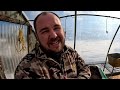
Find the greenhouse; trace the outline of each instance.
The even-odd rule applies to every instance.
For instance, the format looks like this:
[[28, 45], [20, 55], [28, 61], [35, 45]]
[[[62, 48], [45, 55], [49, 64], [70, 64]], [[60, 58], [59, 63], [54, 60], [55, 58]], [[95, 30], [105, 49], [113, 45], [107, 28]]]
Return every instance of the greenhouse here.
[[[75, 49], [84, 60], [86, 64], [90, 66], [91, 71], [92, 75], [91, 79], [120, 79], [120, 29], [119, 31], [120, 25], [120, 11], [50, 11], [59, 15], [63, 27], [66, 35], [65, 40], [65, 44], [70, 46]], [[37, 42], [34, 28], [33, 23], [36, 16], [43, 11], [0, 11], [0, 65], [1, 73], [0, 71], [1, 78], [6, 79], [14, 79], [14, 75], [15, 69], [20, 62], [23, 57], [34, 49], [36, 42]]]

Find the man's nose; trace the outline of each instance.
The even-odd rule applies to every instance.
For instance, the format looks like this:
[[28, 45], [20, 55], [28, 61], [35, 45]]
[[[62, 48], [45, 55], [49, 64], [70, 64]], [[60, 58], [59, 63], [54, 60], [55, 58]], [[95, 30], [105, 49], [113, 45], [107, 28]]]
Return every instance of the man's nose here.
[[57, 33], [53, 30], [51, 30], [50, 33], [50, 37], [52, 38], [56, 38], [57, 37]]

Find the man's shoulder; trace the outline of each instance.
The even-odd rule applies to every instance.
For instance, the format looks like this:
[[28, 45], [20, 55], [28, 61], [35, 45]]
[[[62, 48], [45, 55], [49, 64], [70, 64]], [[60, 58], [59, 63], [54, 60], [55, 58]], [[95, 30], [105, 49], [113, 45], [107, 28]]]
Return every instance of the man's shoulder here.
[[67, 51], [70, 52], [77, 52], [75, 49], [67, 45], [66, 44]]
[[35, 59], [35, 54], [32, 54], [31, 53], [27, 54], [24, 58], [23, 56], [23, 60], [31, 61], [34, 57]]
[[26, 62], [26, 64], [33, 60], [34, 57], [35, 59], [35, 55], [34, 51], [31, 51], [31, 52], [27, 54], [27, 55], [22, 58], [19, 64], [23, 64], [24, 63], [25, 64]]

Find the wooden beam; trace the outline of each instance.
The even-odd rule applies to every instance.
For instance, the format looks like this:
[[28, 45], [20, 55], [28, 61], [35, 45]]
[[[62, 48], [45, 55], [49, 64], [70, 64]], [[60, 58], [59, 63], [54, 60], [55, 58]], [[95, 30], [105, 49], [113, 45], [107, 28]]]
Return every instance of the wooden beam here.
[[24, 25], [30, 26], [29, 22], [27, 21], [20, 21], [20, 20], [8, 17], [9, 16], [0, 15], [0, 20], [3, 21], [14, 23]]

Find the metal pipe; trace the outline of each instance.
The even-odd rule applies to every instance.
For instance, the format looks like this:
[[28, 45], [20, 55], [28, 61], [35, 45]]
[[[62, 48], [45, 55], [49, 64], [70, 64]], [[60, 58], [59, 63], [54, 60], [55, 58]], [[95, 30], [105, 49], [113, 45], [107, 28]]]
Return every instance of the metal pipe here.
[[77, 20], [77, 11], [75, 11], [75, 22], [74, 35], [74, 48], [75, 50], [76, 40], [76, 30], [77, 22], [76, 24]]
[[[81, 15], [82, 16], [96, 16], [103, 17], [107, 17], [111, 18], [120, 19], [119, 17], [116, 17], [103, 15], [91, 14], [77, 14], [77, 16]], [[76, 15], [68, 15], [64, 16], [62, 16], [59, 18], [63, 18], [75, 16]], [[33, 20], [29, 20], [28, 18], [28, 21], [35, 21]]]

